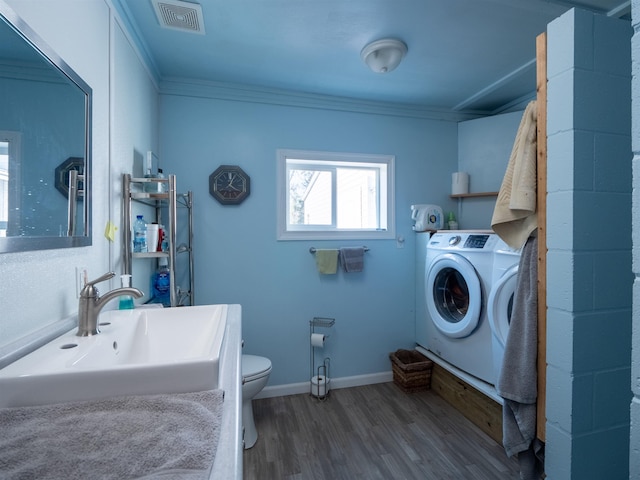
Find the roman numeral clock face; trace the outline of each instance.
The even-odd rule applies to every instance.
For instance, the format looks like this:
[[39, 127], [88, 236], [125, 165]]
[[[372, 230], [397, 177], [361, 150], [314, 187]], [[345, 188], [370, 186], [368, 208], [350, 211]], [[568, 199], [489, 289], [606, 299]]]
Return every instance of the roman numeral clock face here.
[[224, 205], [232, 205], [239, 204], [249, 196], [250, 190], [250, 178], [239, 166], [221, 165], [209, 176], [209, 190], [211, 195], [219, 202]]

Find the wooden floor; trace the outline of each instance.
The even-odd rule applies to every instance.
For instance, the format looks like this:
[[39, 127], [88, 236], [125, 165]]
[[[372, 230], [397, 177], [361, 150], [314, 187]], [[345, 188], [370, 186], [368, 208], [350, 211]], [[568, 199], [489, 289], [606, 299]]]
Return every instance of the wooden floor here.
[[406, 394], [391, 382], [367, 386], [333, 390], [325, 402], [304, 394], [254, 400], [254, 416], [259, 436], [256, 446], [244, 452], [244, 480], [381, 479], [453, 479], [494, 480], [519, 478], [517, 461], [506, 457], [503, 448], [468, 420], [433, 391]]

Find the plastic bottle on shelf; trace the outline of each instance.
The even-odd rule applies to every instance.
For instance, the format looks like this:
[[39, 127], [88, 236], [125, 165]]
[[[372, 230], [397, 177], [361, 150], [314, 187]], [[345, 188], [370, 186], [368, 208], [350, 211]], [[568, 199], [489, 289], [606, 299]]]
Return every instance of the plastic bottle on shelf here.
[[455, 216], [453, 212], [449, 212], [448, 217], [448, 228], [451, 230], [457, 230], [458, 228], [458, 223], [455, 218]]
[[[143, 191], [149, 193], [157, 193], [158, 189], [158, 183], [154, 182], [143, 183]], [[145, 173], [144, 178], [156, 178], [156, 176], [152, 174], [149, 169], [148, 173]]]
[[[157, 189], [158, 193], [164, 193], [167, 191], [167, 187], [166, 183], [163, 181], [157, 184]], [[165, 181], [165, 177], [161, 168], [158, 168], [157, 178]]]
[[[130, 309], [134, 309], [134, 302], [133, 298], [129, 295], [121, 295], [119, 298], [119, 309], [122, 310]], [[131, 275], [129, 274], [122, 274], [121, 277], [121, 287], [130, 287]]]
[[166, 308], [171, 306], [170, 290], [171, 288], [170, 281], [170, 271], [169, 271], [167, 258], [159, 258], [159, 267], [157, 272], [152, 275], [152, 288], [153, 296], [152, 303], [162, 303]]
[[148, 252], [147, 242], [147, 238], [146, 223], [144, 220], [143, 215], [137, 215], [137, 219], [134, 223], [133, 247], [133, 251], [137, 253], [144, 253]]
[[162, 227], [162, 238], [160, 244], [160, 251], [164, 252], [168, 252], [169, 250], [169, 241], [166, 230], [163, 225]]
[[[156, 178], [156, 176], [152, 174], [153, 160], [153, 153], [150, 151], [148, 151], [145, 163], [145, 169], [144, 178]], [[143, 191], [149, 193], [157, 193], [159, 184], [155, 182], [148, 182], [143, 184]]]
[[157, 249], [158, 253], [163, 251], [162, 246], [165, 233], [164, 230], [164, 226], [161, 224], [159, 224], [158, 233], [158, 242]]

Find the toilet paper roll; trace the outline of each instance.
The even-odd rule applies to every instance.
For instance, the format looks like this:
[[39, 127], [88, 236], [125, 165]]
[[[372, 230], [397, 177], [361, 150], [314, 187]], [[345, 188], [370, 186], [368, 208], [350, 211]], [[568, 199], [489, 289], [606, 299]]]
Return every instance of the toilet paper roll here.
[[452, 175], [452, 186], [451, 191], [452, 195], [463, 194], [469, 193], [469, 174], [465, 172], [454, 172]]
[[324, 334], [315, 333], [311, 333], [311, 345], [316, 348], [323, 348], [326, 337]]
[[327, 395], [329, 391], [330, 387], [330, 380], [328, 377], [320, 375], [322, 376], [313, 376], [311, 379], [311, 392], [313, 396], [319, 397], [323, 397]]

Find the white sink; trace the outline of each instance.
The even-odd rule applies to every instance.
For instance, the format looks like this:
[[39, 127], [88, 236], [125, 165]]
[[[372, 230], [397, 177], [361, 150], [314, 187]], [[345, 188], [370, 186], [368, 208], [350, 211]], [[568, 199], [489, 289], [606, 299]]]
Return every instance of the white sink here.
[[218, 388], [220, 351], [227, 321], [227, 304], [162, 309], [142, 309], [103, 312], [99, 317], [101, 334], [89, 337], [77, 337], [74, 329], [0, 370], [0, 407], [25, 406], [85, 400], [93, 400], [119, 395], [193, 392]]

